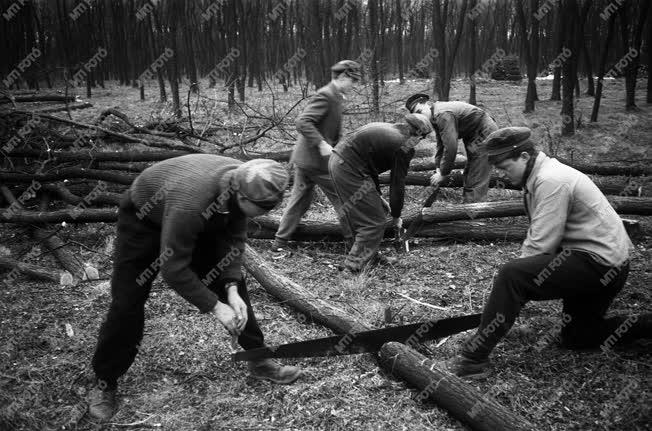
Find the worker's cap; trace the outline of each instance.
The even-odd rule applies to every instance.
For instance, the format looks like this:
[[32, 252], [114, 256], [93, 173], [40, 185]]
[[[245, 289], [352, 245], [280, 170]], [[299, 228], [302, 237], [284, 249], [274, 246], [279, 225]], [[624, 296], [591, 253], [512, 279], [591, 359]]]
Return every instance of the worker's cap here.
[[408, 98], [405, 104], [405, 107], [409, 110], [407, 111], [413, 112], [413, 110], [416, 104], [425, 102], [429, 100], [429, 95], [422, 93], [418, 93], [413, 95]]
[[361, 66], [358, 62], [351, 60], [342, 60], [335, 64], [331, 68], [331, 72], [339, 74], [343, 73], [347, 76], [355, 80], [360, 80], [362, 76]]
[[241, 195], [261, 208], [271, 210], [282, 200], [284, 191], [288, 183], [288, 173], [286, 168], [278, 162], [267, 159], [255, 159], [246, 162], [237, 167], [234, 172], [234, 179], [233, 186]]
[[485, 143], [490, 163], [501, 158], [499, 156], [517, 149], [524, 146], [530, 142], [531, 129], [525, 127], [508, 127], [495, 130], [487, 138]]
[[405, 121], [410, 125], [416, 129], [420, 135], [426, 135], [432, 132], [433, 130], [431, 123], [425, 115], [420, 114], [407, 114], [405, 117]]

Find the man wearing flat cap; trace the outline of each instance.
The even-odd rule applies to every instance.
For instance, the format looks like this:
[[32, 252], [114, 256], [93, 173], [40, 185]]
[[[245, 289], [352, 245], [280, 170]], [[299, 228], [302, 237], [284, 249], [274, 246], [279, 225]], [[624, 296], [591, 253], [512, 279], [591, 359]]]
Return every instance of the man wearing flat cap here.
[[[149, 295], [152, 283], [159, 271], [166, 283], [201, 312], [209, 314], [233, 336], [245, 350], [264, 346], [264, 340], [251, 306], [241, 269], [246, 237], [247, 219], [270, 211], [281, 201], [288, 181], [287, 169], [273, 160], [257, 159], [245, 163], [226, 157], [204, 154], [193, 154], [162, 161], [144, 170], [135, 180], [123, 197], [118, 215], [114, 265], [111, 283], [112, 300], [106, 318], [101, 327], [92, 364], [97, 380], [96, 386], [89, 394], [89, 414], [98, 419], [107, 420], [115, 413], [117, 381], [133, 363], [143, 336], [144, 324], [144, 307]], [[300, 376], [298, 367], [281, 366], [270, 359], [248, 363], [252, 376], [280, 383], [291, 383]]]
[[615, 342], [624, 342], [639, 338], [652, 338], [652, 315], [604, 317], [608, 307], [624, 286], [628, 275], [631, 243], [619, 216], [595, 184], [584, 174], [536, 150], [530, 136], [530, 129], [523, 127], [508, 127], [496, 131], [489, 136], [486, 143], [489, 160], [513, 185], [522, 187], [524, 194], [524, 204], [530, 223], [526, 238], [522, 245], [520, 257], [503, 265], [494, 279], [493, 288], [483, 310], [480, 328], [464, 344], [460, 355], [442, 364], [457, 376], [480, 377], [489, 373], [489, 354], [513, 324], [522, 307], [529, 301], [563, 299], [561, 345], [569, 349], [611, 348]]
[[488, 135], [497, 129], [495, 122], [485, 111], [473, 105], [459, 101], [445, 102], [431, 102], [427, 94], [418, 93], [408, 98], [405, 105], [409, 112], [423, 114], [430, 120], [437, 137], [437, 148], [435, 158], [436, 173], [431, 177], [431, 185], [436, 186], [445, 182], [454, 166], [458, 139], [463, 139], [467, 155], [467, 162], [463, 173], [464, 183], [463, 199], [465, 203], [478, 202], [485, 200], [488, 190], [491, 170], [487, 158], [484, 141]]
[[[273, 246], [275, 250], [286, 247], [301, 219], [312, 203], [314, 186], [318, 185], [337, 210], [340, 206], [339, 201], [328, 172], [328, 160], [341, 135], [341, 128], [344, 96], [361, 77], [361, 68], [359, 63], [351, 60], [342, 60], [331, 67], [331, 82], [318, 90], [317, 94], [313, 96], [295, 122], [299, 134], [299, 138], [290, 160], [294, 165], [294, 180], [290, 197], [279, 226]], [[347, 226], [343, 225], [341, 227], [346, 242], [350, 243], [352, 235]]]
[[[390, 212], [393, 218], [394, 226], [398, 228], [402, 226], [401, 214], [404, 202], [405, 180], [411, 160], [415, 152], [414, 148], [421, 139], [433, 131], [428, 119], [420, 114], [408, 114], [403, 121], [394, 124], [378, 122], [370, 123], [359, 128], [350, 134], [335, 148], [329, 163], [329, 171], [342, 206], [338, 214], [341, 224], [347, 224], [354, 235], [354, 244], [340, 268], [357, 274], [367, 263], [375, 263], [380, 259], [378, 251], [385, 229], [386, 212]], [[390, 178], [389, 203], [382, 198], [378, 174], [391, 169]]]

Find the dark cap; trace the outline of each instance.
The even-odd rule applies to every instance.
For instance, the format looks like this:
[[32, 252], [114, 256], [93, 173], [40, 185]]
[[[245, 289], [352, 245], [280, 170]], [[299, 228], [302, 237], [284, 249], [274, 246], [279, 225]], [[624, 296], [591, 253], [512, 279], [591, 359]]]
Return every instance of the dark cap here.
[[486, 147], [489, 158], [491, 158], [514, 150], [530, 142], [531, 129], [525, 127], [505, 127], [497, 130], [491, 133], [486, 140]]
[[346, 75], [356, 80], [360, 80], [362, 76], [361, 70], [361, 66], [358, 62], [351, 60], [342, 60], [337, 63], [331, 67], [331, 71], [338, 74], [344, 73]]
[[432, 126], [430, 122], [426, 116], [416, 113], [418, 114], [407, 114], [405, 117], [405, 121], [410, 125], [416, 129], [420, 135], [426, 135], [432, 132], [433, 130]]
[[426, 101], [430, 99], [429, 95], [422, 93], [418, 93], [413, 95], [408, 98], [405, 104], [406, 108], [411, 112], [416, 104], [421, 103]]

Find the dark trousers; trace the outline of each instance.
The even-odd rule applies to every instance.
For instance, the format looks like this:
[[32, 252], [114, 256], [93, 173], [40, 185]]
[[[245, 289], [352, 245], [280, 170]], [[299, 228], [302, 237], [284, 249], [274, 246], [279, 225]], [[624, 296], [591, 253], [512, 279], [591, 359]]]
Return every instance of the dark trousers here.
[[604, 318], [605, 314], [610, 304], [623, 287], [629, 273], [629, 263], [619, 267], [609, 267], [596, 262], [589, 254], [581, 251], [565, 250], [556, 255], [545, 254], [512, 260], [501, 267], [495, 279], [491, 293], [482, 313], [481, 325], [476, 333], [465, 342], [461, 353], [466, 357], [478, 360], [484, 360], [500, 340], [510, 329], [523, 306], [530, 300], [539, 301], [557, 299], [563, 299], [562, 329], [561, 334], [562, 342], [566, 347], [580, 349], [597, 347], [615, 331], [626, 318], [619, 316]]
[[[101, 327], [92, 365], [99, 382], [103, 382], [110, 388], [114, 388], [118, 378], [124, 374], [133, 363], [143, 336], [144, 324], [144, 307], [150, 292], [151, 285], [158, 272], [152, 265], [160, 255], [160, 228], [137, 217], [135, 208], [126, 193], [121, 203], [118, 218], [113, 271], [111, 283], [112, 300], [107, 316]], [[224, 256], [219, 256], [217, 245], [219, 238], [206, 234], [195, 247], [191, 267], [202, 280]], [[253, 349], [264, 345], [264, 339], [253, 312], [244, 279], [238, 285], [238, 292], [248, 308], [248, 322], [237, 342], [245, 349]], [[216, 279], [206, 286], [218, 295], [220, 301], [227, 303], [226, 293], [223, 282]], [[150, 274], [145, 278], [142, 274]]]
[[376, 255], [384, 235], [386, 218], [382, 204], [381, 198], [371, 177], [363, 174], [348, 164], [338, 154], [333, 153], [329, 162], [329, 171], [336, 191], [341, 203], [338, 215], [341, 225], [348, 225], [354, 237], [354, 243], [345, 260], [345, 266], [355, 271], [359, 270], [372, 258]]

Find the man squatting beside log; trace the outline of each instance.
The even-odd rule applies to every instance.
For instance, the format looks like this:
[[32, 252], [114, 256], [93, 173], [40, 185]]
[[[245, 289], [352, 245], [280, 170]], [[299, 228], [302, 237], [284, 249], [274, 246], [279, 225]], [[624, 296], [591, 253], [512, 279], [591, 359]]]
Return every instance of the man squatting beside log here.
[[[274, 250], [285, 248], [297, 228], [302, 217], [308, 209], [313, 199], [313, 190], [316, 183], [331, 202], [338, 213], [340, 205], [337, 195], [328, 171], [328, 160], [341, 135], [341, 128], [344, 96], [361, 77], [360, 64], [351, 60], [342, 60], [331, 67], [332, 78], [329, 84], [319, 89], [295, 121], [300, 136], [292, 154], [290, 162], [294, 164], [294, 180], [289, 200], [280, 222], [273, 245]], [[352, 243], [352, 234], [346, 224], [340, 224], [346, 244]]]
[[430, 102], [427, 94], [417, 93], [408, 98], [405, 105], [409, 112], [423, 114], [429, 119], [436, 134], [437, 140], [437, 148], [435, 158], [436, 173], [431, 177], [431, 186], [437, 186], [445, 182], [453, 168], [458, 146], [458, 139], [463, 139], [467, 155], [467, 162], [463, 173], [464, 183], [463, 199], [464, 203], [480, 202], [484, 201], [488, 192], [491, 168], [487, 159], [485, 140], [489, 134], [497, 130], [497, 125], [491, 117], [481, 109], [473, 105], [459, 101], [445, 102]]
[[[164, 280], [180, 295], [204, 313], [212, 313], [245, 350], [264, 346], [264, 339], [253, 312], [241, 270], [246, 237], [247, 219], [271, 211], [281, 200], [288, 181], [287, 171], [281, 164], [270, 160], [257, 159], [245, 163], [217, 155], [193, 154], [166, 160], [149, 167], [138, 176], [123, 197], [118, 216], [114, 266], [111, 282], [112, 301], [106, 319], [102, 324], [92, 363], [98, 385], [89, 393], [89, 412], [94, 418], [107, 419], [115, 413], [117, 381], [133, 363], [143, 336], [144, 322], [144, 306], [159, 269]], [[293, 383], [302, 373], [297, 367], [280, 366], [274, 361], [268, 359], [248, 363], [253, 376], [284, 384]]]
[[[381, 260], [378, 250], [384, 234], [386, 213], [391, 212], [395, 227], [402, 228], [401, 212], [404, 204], [405, 180], [411, 160], [415, 152], [414, 148], [421, 139], [432, 132], [428, 118], [419, 114], [408, 114], [403, 122], [395, 124], [376, 122], [360, 127], [349, 135], [334, 150], [329, 162], [329, 171], [341, 204], [338, 214], [341, 224], [346, 225], [355, 236], [353, 245], [340, 269], [345, 269], [354, 273], [359, 272], [366, 264]], [[389, 204], [382, 198], [378, 174], [390, 169], [390, 200]]]
[[488, 135], [486, 146], [489, 160], [513, 184], [524, 189], [524, 204], [530, 223], [526, 238], [521, 249], [521, 256], [503, 265], [494, 280], [493, 288], [483, 310], [481, 323], [476, 333], [463, 343], [461, 354], [440, 365], [458, 376], [479, 377], [489, 374], [489, 354], [511, 327], [523, 306], [530, 300], [563, 299], [562, 346], [572, 349], [611, 348], [615, 333], [620, 343], [640, 338], [652, 338], [652, 315], [604, 317], [608, 307], [625, 284], [628, 274], [631, 243], [620, 218], [607, 199], [586, 175], [536, 150], [530, 138], [530, 129], [522, 127], [507, 127]]

